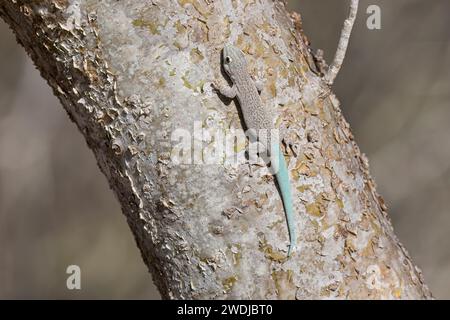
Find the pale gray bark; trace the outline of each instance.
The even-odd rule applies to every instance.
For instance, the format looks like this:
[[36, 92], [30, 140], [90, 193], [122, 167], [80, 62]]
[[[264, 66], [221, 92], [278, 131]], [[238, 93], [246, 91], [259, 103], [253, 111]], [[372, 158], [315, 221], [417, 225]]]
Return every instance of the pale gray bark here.
[[[383, 201], [376, 192], [373, 180], [369, 177], [367, 160], [362, 156], [342, 115], [337, 100], [314, 70], [297, 15], [290, 18], [281, 2], [261, 1], [205, 1], [201, 0], [153, 1], [40, 0], [36, 1], [3, 0], [0, 4], [0, 15], [10, 26], [85, 137], [117, 197], [143, 256], [163, 297], [168, 298], [258, 298], [263, 299], [360, 298], [427, 298], [431, 296], [418, 270], [394, 235]], [[298, 249], [290, 259], [285, 260], [288, 237], [282, 205], [273, 180], [264, 167], [254, 167], [250, 176], [246, 165], [176, 165], [170, 158], [172, 133], [179, 128], [192, 129], [197, 120], [208, 133], [242, 126], [235, 104], [226, 105], [210, 90], [209, 83], [221, 78], [219, 53], [225, 41], [233, 42], [248, 55], [251, 73], [264, 80], [263, 101], [274, 108], [278, 123], [284, 131], [285, 150], [293, 182], [298, 236]]]

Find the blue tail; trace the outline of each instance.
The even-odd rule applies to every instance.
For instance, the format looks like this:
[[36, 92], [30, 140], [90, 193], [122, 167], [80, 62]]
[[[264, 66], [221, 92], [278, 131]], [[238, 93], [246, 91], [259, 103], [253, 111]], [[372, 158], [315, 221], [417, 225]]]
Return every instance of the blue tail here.
[[295, 223], [293, 219], [294, 213], [290, 182], [289, 175], [285, 160], [281, 150], [279, 146], [277, 145], [274, 150], [278, 152], [278, 164], [275, 165], [275, 174], [280, 191], [286, 217], [290, 240], [290, 243], [288, 251], [288, 257], [292, 253], [295, 247], [296, 239], [296, 232]]

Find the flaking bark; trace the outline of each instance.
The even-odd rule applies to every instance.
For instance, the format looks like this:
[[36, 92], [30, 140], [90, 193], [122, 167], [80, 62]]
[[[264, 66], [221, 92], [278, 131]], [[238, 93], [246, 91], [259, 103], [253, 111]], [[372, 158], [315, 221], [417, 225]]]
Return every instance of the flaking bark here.
[[[361, 154], [341, 113], [338, 101], [317, 73], [305, 41], [298, 15], [290, 17], [281, 1], [205, 1], [201, 0], [147, 1], [42, 0], [38, 1], [3, 0], [0, 4], [0, 15], [11, 27], [87, 141], [119, 201], [147, 266], [164, 298], [225, 298], [276, 299], [349, 298], [356, 299], [431, 298], [430, 293], [421, 276], [394, 234], [383, 202], [368, 172], [368, 160]], [[206, 133], [243, 127], [234, 102], [224, 104], [208, 85], [223, 76], [220, 70], [220, 50], [227, 41], [241, 48], [248, 56], [251, 73], [264, 80], [263, 102], [273, 107], [277, 122], [284, 133], [284, 150], [291, 175], [298, 234], [298, 249], [290, 259], [285, 259], [288, 237], [282, 204], [272, 178], [265, 168], [255, 166], [249, 175], [248, 165], [210, 164], [175, 164], [170, 155], [174, 143], [170, 137], [179, 127], [192, 131], [196, 121]], [[202, 140], [196, 136], [192, 139], [197, 146]]]

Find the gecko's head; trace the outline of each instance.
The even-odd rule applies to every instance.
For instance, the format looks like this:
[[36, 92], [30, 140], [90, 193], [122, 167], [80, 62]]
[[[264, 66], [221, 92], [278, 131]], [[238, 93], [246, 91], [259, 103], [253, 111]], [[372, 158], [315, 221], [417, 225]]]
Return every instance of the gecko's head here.
[[233, 45], [228, 44], [224, 46], [222, 54], [223, 63], [223, 67], [229, 77], [234, 81], [236, 79], [233, 79], [234, 75], [246, 70], [247, 66], [245, 57], [242, 51]]

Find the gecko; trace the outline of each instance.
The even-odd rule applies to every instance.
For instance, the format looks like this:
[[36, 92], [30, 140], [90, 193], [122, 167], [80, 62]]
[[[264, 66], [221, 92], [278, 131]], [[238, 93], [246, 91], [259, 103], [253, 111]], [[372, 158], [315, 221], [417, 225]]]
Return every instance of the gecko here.
[[[245, 126], [250, 133], [250, 137], [261, 130], [267, 130], [269, 138], [270, 148], [265, 147], [269, 151], [270, 161], [272, 166], [276, 166], [274, 171], [277, 184], [279, 188], [287, 223], [290, 242], [287, 255], [289, 257], [294, 250], [296, 241], [296, 231], [293, 219], [294, 213], [290, 182], [287, 166], [281, 149], [279, 141], [271, 141], [270, 130], [274, 129], [274, 122], [270, 113], [264, 106], [259, 94], [262, 90], [262, 84], [253, 80], [247, 69], [247, 62], [244, 53], [233, 45], [227, 44], [222, 51], [222, 66], [232, 83], [232, 86], [219, 86], [213, 83], [213, 87], [221, 94], [226, 97], [232, 99], [237, 98], [243, 117]], [[258, 137], [252, 136], [256, 139]]]

